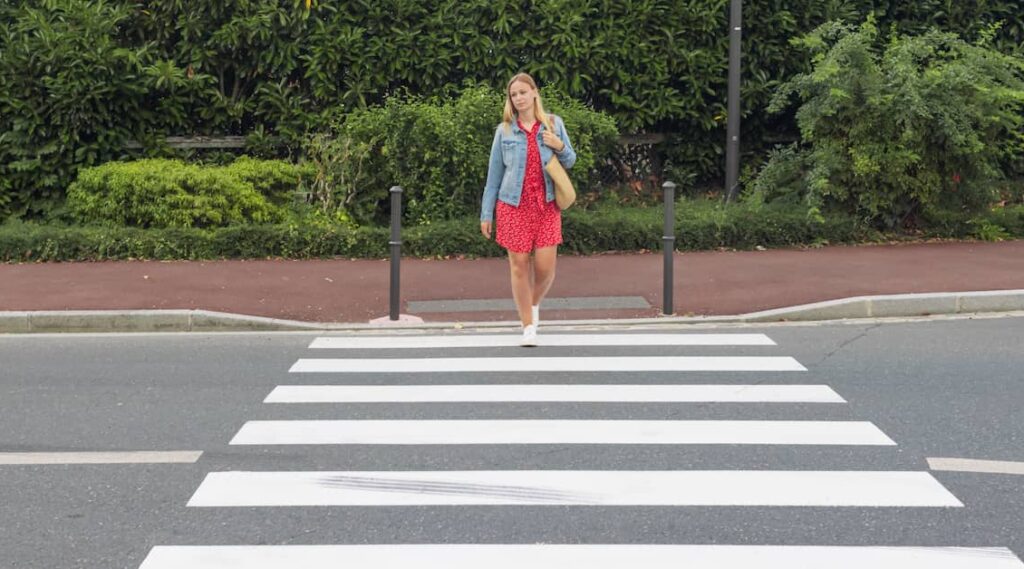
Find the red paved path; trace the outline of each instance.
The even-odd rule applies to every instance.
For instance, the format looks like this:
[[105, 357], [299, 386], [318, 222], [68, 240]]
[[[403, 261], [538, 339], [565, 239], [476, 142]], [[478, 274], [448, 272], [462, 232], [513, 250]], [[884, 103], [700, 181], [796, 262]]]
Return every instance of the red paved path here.
[[[0, 310], [168, 309], [191, 308], [309, 321], [362, 322], [388, 314], [388, 262], [384, 260], [257, 260], [253, 261], [60, 263], [0, 265]], [[939, 243], [738, 252], [679, 253], [676, 257], [675, 309], [678, 314], [713, 315], [735, 314], [852, 296], [900, 293], [1024, 289], [1024, 240], [998, 243]], [[589, 318], [652, 316], [660, 313], [662, 256], [658, 253], [559, 258], [558, 276], [549, 296], [643, 296], [653, 305], [651, 310], [544, 311], [545, 320]], [[510, 297], [507, 262], [502, 259], [454, 260], [405, 260], [402, 265], [403, 300], [481, 299]], [[512, 311], [421, 315], [427, 321], [514, 320]]]

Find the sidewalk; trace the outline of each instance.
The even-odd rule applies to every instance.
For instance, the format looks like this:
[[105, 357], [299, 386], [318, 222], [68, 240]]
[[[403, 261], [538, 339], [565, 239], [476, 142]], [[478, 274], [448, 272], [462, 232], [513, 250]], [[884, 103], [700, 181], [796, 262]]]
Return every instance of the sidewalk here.
[[[0, 265], [0, 311], [126, 310], [133, 309], [195, 309], [309, 322], [365, 323], [388, 314], [388, 260], [259, 260], [251, 261], [65, 263]], [[675, 257], [675, 312], [679, 315], [732, 315], [863, 295], [1024, 289], [1024, 240], [995, 243], [937, 243], [735, 252], [678, 253]], [[543, 307], [544, 321], [657, 317], [662, 309], [662, 257], [660, 253], [560, 257], [556, 281], [548, 296], [554, 301]], [[511, 309], [467, 300], [511, 299], [508, 270], [505, 259], [445, 260], [402, 260], [402, 312], [423, 318], [425, 322], [513, 321], [516, 317]], [[438, 307], [422, 301], [449, 301]]]

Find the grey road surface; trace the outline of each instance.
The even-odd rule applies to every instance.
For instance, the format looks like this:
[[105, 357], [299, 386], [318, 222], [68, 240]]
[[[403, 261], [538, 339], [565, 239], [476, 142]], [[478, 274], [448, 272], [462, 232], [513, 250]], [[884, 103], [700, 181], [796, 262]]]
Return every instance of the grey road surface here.
[[[1001, 547], [1024, 557], [1024, 476], [1017, 474], [933, 471], [926, 459], [940, 457], [1024, 463], [1024, 317], [663, 330], [600, 329], [595, 334], [694, 333], [765, 333], [776, 346], [644, 346], [604, 346], [309, 350], [312, 334], [0, 336], [0, 457], [21, 453], [148, 451], [202, 451], [197, 462], [179, 464], [99, 464], [0, 465], [0, 568], [138, 568], [153, 547], [174, 545], [423, 544], [682, 544]], [[842, 471], [913, 471], [931, 474], [963, 507], [488, 505], [420, 505], [187, 507], [209, 473], [238, 471], [454, 471], [678, 471], [707, 470]], [[247, 420], [424, 420], [869, 421], [896, 445], [679, 444], [229, 445]], [[275, 386], [296, 385], [697, 384], [828, 385], [846, 403], [597, 402], [263, 403]], [[808, 371], [515, 372], [515, 358], [523, 357], [790, 356]], [[509, 358], [507, 370], [482, 373], [288, 373], [298, 359], [317, 358]]]

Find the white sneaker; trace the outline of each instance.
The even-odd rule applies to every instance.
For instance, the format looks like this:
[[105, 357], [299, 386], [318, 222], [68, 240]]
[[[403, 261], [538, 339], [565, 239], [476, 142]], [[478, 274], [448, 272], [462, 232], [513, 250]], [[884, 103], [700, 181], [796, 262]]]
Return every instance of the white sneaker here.
[[539, 305], [532, 305], [532, 320], [534, 325], [538, 327], [540, 322], [539, 315]]
[[524, 327], [522, 338], [520, 342], [520, 346], [529, 347], [533, 347], [537, 346], [537, 328], [535, 324], [531, 324]]

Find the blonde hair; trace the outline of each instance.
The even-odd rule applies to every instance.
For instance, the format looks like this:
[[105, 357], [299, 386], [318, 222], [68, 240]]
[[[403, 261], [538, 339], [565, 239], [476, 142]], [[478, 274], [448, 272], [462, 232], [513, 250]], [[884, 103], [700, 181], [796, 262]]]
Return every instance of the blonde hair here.
[[[524, 82], [537, 92], [537, 85], [533, 78], [527, 73], [518, 73], [508, 82], [505, 93], [506, 97], [503, 114], [503, 122], [506, 133], [510, 132], [512, 122], [516, 119], [518, 114], [513, 105], [511, 100], [510, 91], [512, 85], [517, 82]], [[534, 108], [535, 118], [543, 124], [547, 130], [553, 130], [552, 117], [545, 112], [539, 92], [534, 100]]]

